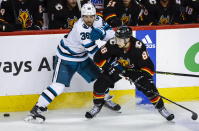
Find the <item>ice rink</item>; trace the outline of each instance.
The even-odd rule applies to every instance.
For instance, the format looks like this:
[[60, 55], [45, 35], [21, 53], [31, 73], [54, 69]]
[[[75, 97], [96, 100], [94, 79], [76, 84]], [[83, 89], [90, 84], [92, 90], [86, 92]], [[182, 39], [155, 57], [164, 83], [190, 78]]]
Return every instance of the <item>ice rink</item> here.
[[[42, 124], [34, 123], [27, 123], [23, 121], [28, 112], [24, 112], [10, 113], [10, 117], [3, 117], [3, 113], [1, 113], [0, 120], [0, 131], [199, 131], [199, 119], [194, 122], [191, 118], [191, 113], [187, 111], [172, 104], [166, 104], [167, 109], [171, 112], [175, 114], [175, 118], [173, 122], [169, 122], [165, 119], [154, 109], [149, 105], [136, 106], [133, 104], [129, 103], [122, 106], [122, 113], [114, 112], [104, 108], [102, 110], [93, 120], [89, 120], [84, 117], [85, 112], [91, 108], [75, 109], [51, 110], [47, 112], [46, 117], [46, 122]], [[179, 102], [183, 105], [198, 113], [199, 113], [199, 100], [194, 102]]]

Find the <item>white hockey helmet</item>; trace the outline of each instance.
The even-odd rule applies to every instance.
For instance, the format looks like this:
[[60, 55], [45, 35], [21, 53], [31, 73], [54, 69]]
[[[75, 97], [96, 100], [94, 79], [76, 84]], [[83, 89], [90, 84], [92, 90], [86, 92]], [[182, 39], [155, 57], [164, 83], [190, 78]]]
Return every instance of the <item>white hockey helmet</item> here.
[[94, 6], [91, 2], [87, 2], [89, 3], [86, 3], [82, 6], [81, 11], [81, 16], [86, 15], [96, 15], [96, 10]]

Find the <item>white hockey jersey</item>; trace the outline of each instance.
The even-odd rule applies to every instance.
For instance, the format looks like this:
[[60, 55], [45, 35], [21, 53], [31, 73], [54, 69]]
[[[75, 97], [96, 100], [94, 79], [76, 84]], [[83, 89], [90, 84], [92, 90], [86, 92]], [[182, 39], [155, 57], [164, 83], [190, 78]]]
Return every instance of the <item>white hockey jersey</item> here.
[[[88, 57], [88, 53], [92, 53], [91, 54], [95, 53], [98, 49], [97, 44], [96, 46], [95, 41], [91, 41], [90, 37], [90, 33], [92, 29], [92, 28], [87, 26], [84, 22], [82, 18], [81, 18], [74, 24], [73, 28], [68, 35], [67, 38], [63, 38], [60, 42], [57, 48], [57, 53], [56, 53], [58, 57], [64, 60], [71, 61], [78, 61], [78, 62], [86, 60]], [[104, 22], [102, 18], [98, 16], [96, 16], [96, 18], [93, 24], [94, 29], [95, 28], [109, 26], [108, 24]], [[102, 39], [106, 41], [113, 37], [115, 33], [111, 28], [106, 31], [106, 35], [104, 39]]]

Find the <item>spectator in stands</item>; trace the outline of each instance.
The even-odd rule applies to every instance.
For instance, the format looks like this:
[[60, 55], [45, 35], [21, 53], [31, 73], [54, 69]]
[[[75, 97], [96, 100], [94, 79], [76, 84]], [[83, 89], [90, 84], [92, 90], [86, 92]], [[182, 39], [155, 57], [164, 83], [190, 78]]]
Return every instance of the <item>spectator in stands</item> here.
[[138, 23], [138, 18], [141, 11], [141, 8], [136, 1], [132, 0], [111, 0], [108, 4], [104, 9], [103, 15], [106, 22], [113, 27], [122, 26], [120, 25], [136, 26]]
[[139, 25], [161, 25], [174, 24], [178, 24], [183, 23], [183, 17], [181, 1], [179, 0], [139, 0], [140, 5], [143, 7], [144, 7], [142, 12], [139, 18]]
[[43, 7], [40, 0], [2, 0], [0, 12], [0, 31], [6, 31], [25, 30], [38, 30], [42, 29], [43, 21], [43, 17], [42, 19], [43, 13]]
[[142, 9], [142, 10], [139, 17], [138, 21], [138, 25], [157, 25], [158, 21], [158, 17], [157, 6], [157, 1], [155, 0], [137, 0], [138, 3]]
[[182, 1], [184, 8], [184, 23], [199, 23], [199, 0], [183, 0], [183, 3]]
[[87, 3], [88, 1], [92, 1], [91, 2], [95, 7], [97, 12], [96, 13], [97, 15], [103, 17], [103, 11], [106, 6], [109, 2], [111, 0], [83, 0], [81, 4]]
[[81, 16], [81, 15], [80, 11], [78, 7], [77, 0], [50, 0], [47, 4], [47, 10], [49, 17], [49, 29], [68, 29], [66, 28], [72, 29], [73, 25]]
[[157, 5], [158, 11], [157, 9], [158, 15], [158, 25], [173, 24], [179, 24], [183, 23], [183, 14], [181, 8], [182, 10], [182, 6], [180, 0], [158, 0]]

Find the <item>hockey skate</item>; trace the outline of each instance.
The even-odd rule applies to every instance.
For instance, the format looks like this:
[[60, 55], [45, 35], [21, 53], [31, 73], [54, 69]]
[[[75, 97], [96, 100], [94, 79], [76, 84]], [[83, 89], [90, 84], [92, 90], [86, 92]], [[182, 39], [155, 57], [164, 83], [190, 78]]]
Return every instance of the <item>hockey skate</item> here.
[[113, 96], [108, 95], [105, 99], [105, 101], [104, 106], [114, 111], [118, 111], [122, 108], [121, 107], [120, 105], [115, 103], [111, 100], [113, 97]]
[[36, 105], [35, 105], [30, 112], [30, 113], [24, 120], [27, 122], [38, 121], [36, 122], [43, 123], [45, 121], [45, 117], [42, 115], [40, 114], [43, 112], [47, 111], [47, 110], [46, 106], [45, 108], [43, 107], [39, 107]]
[[99, 113], [102, 108], [103, 104], [95, 104], [91, 110], [87, 112], [86, 111], [85, 117], [89, 119], [91, 119]]
[[173, 120], [174, 118], [174, 114], [169, 113], [166, 109], [167, 108], [163, 107], [159, 109], [158, 108], [159, 113], [165, 118], [169, 121]]

